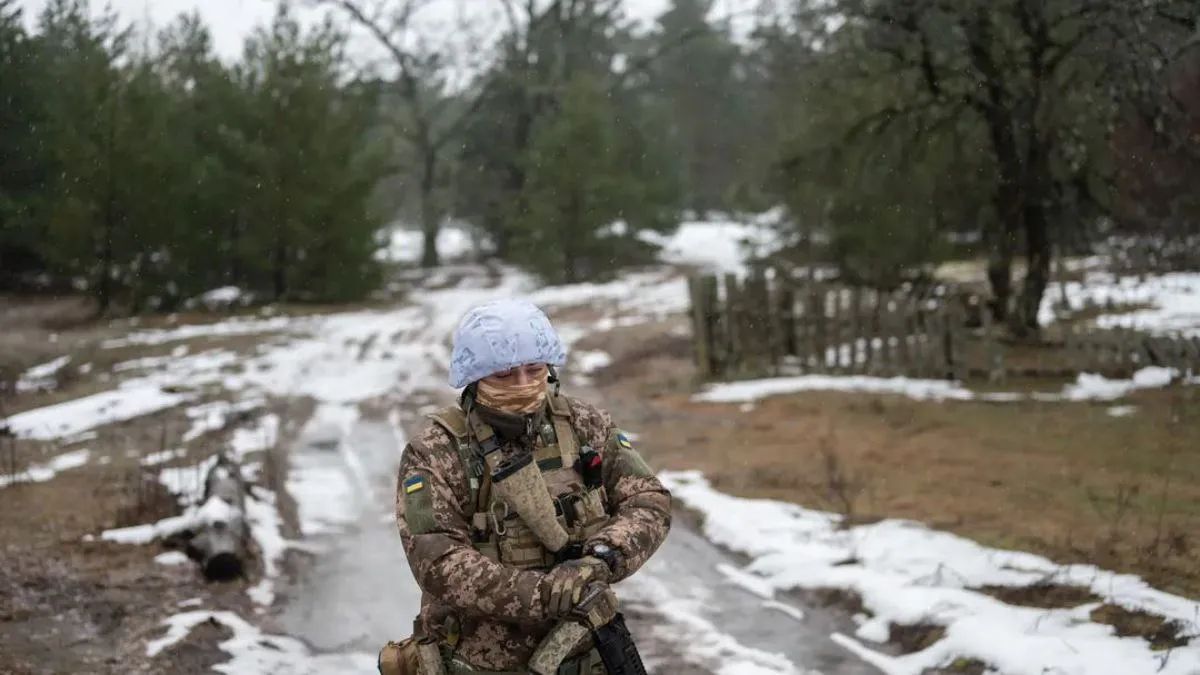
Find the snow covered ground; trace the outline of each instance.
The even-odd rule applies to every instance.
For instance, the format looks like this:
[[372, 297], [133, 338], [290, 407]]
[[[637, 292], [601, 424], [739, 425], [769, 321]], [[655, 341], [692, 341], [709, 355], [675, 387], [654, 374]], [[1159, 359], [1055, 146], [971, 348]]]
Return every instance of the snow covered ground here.
[[[1174, 334], [1200, 338], [1200, 273], [1173, 273], [1142, 278], [1131, 276], [1117, 277], [1107, 272], [1089, 271], [1082, 282], [1072, 281], [1062, 285], [1055, 283], [1047, 289], [1038, 318], [1046, 325], [1056, 320], [1056, 306], [1061, 300], [1064, 290], [1071, 308], [1076, 311], [1089, 308], [1113, 308], [1112, 313], [1101, 313], [1094, 322], [1102, 328], [1125, 327], [1146, 331], [1155, 334]], [[1134, 311], [1118, 311], [1123, 306], [1134, 306], [1147, 305]]]
[[1013, 402], [1029, 400], [1051, 402], [1110, 401], [1121, 399], [1134, 391], [1167, 387], [1175, 381], [1190, 385], [1200, 384], [1200, 377], [1185, 375], [1174, 369], [1152, 366], [1138, 370], [1130, 379], [1110, 379], [1098, 374], [1080, 373], [1075, 382], [1065, 385], [1060, 392], [975, 392], [956, 382], [895, 377], [809, 375], [770, 378], [711, 384], [693, 398], [696, 402], [749, 403], [772, 396], [809, 391], [834, 391], [838, 392], [900, 395], [916, 400], [953, 401]]
[[[370, 458], [354, 433], [362, 428], [362, 403], [414, 411], [447, 398], [444, 371], [452, 328], [468, 307], [498, 296], [525, 295], [554, 313], [587, 304], [598, 318], [586, 324], [559, 323], [568, 343], [595, 331], [677, 315], [688, 309], [686, 282], [666, 267], [632, 272], [610, 282], [541, 288], [517, 270], [504, 269], [498, 279], [468, 273], [459, 283], [414, 295], [411, 303], [385, 309], [302, 317], [262, 316], [158, 330], [136, 330], [103, 346], [164, 345], [208, 336], [261, 335], [251, 354], [178, 345], [169, 356], [123, 362], [113, 368], [114, 389], [12, 416], [6, 422], [18, 437], [52, 442], [168, 408], [187, 405], [187, 442], [222, 428], [235, 414], [258, 414], [255, 423], [234, 433], [231, 452], [243, 460], [276, 442], [280, 419], [260, 411], [268, 400], [311, 397], [316, 411], [301, 434], [304, 451], [292, 453], [287, 489], [297, 503], [302, 535], [315, 540], [335, 538], [387, 518], [379, 508], [378, 468], [399, 455]], [[1139, 638], [1114, 638], [1111, 628], [1089, 621], [1090, 607], [1046, 611], [1012, 607], [970, 589], [983, 584], [1026, 584], [1045, 579], [1085, 586], [1107, 601], [1177, 619], [1196, 632], [1200, 608], [1193, 602], [1153, 591], [1138, 579], [1083, 566], [1058, 566], [1037, 556], [993, 550], [907, 522], [890, 521], [842, 530], [833, 516], [782, 503], [740, 500], [715, 492], [697, 473], [665, 474], [680, 501], [706, 516], [704, 533], [715, 542], [752, 558], [744, 568], [723, 564], [718, 576], [756, 595], [755, 608], [781, 620], [803, 621], [803, 612], [776, 597], [789, 588], [836, 587], [857, 591], [872, 614], [852, 634], [837, 632], [837, 642], [889, 673], [915, 673], [958, 656], [976, 657], [1008, 673], [1200, 673], [1198, 649], [1152, 653]], [[661, 610], [664, 630], [695, 636], [693, 659], [715, 673], [803, 673], [809, 664], [781, 656], [768, 646], [751, 646], [724, 628], [728, 619], [704, 614], [712, 597], [679, 597], [669, 584], [687, 565], [665, 557], [635, 591], [641, 601]], [[294, 637], [266, 634], [236, 613], [190, 605], [164, 622], [165, 636], [147, 645], [150, 654], [165, 649], [209, 617], [231, 629], [235, 635], [220, 645], [233, 659], [219, 668], [230, 673], [325, 673], [370, 671], [374, 656], [356, 649], [320, 655]], [[829, 390], [900, 394], [930, 400], [1011, 400], [1003, 394], [977, 395], [954, 383], [890, 378], [805, 376], [713, 385], [698, 400], [744, 402], [788, 391]], [[280, 562], [288, 547], [309, 545], [285, 540], [274, 493], [257, 488], [247, 502], [247, 523], [264, 556], [263, 580], [248, 592], [261, 611], [273, 606], [281, 580]], [[749, 226], [720, 223], [687, 227], [663, 246], [672, 261], [734, 271], [741, 264], [737, 246]], [[1171, 374], [1148, 368], [1126, 382], [1085, 375], [1061, 391], [1030, 395], [1038, 400], [1113, 400], [1137, 388], [1162, 386]], [[885, 656], [876, 647], [891, 623], [933, 622], [946, 627], [946, 637], [927, 650], [902, 657]], [[147, 542], [203, 518], [218, 517], [221, 505], [195, 504], [177, 518], [99, 534], [114, 541]], [[1155, 291], [1161, 314], [1143, 320], [1159, 326], [1178, 326], [1191, 307], [1190, 282]], [[195, 479], [206, 467], [161, 469], [159, 480], [192, 505], [199, 497]], [[89, 461], [88, 451], [79, 449], [27, 470], [29, 480], [44, 480]], [[566, 370], [586, 374], [612, 360], [602, 351], [578, 352]], [[68, 362], [45, 364], [26, 374], [28, 383], [43, 381]], [[404, 444], [400, 422], [393, 420], [390, 451]], [[177, 453], [172, 449], [142, 462], [151, 467]], [[254, 479], [260, 467], [245, 464], [246, 478]]]
[[44, 463], [39, 463], [28, 466], [14, 475], [0, 475], [0, 489], [16, 483], [27, 482], [33, 483], [49, 481], [61, 472], [77, 468], [88, 463], [91, 453], [89, 449], [80, 449], [61, 454]]
[[[1181, 675], [1200, 674], [1200, 647], [1191, 646], [1171, 651], [1154, 651], [1142, 638], [1116, 636], [1113, 627], [1091, 621], [1091, 612], [1103, 602], [1149, 612], [1178, 622], [1184, 635], [1200, 634], [1200, 603], [1154, 590], [1138, 577], [1111, 573], [1088, 565], [1061, 566], [1033, 554], [990, 549], [951, 534], [931, 530], [915, 522], [893, 520], [842, 529], [837, 516], [775, 501], [739, 499], [717, 492], [698, 472], [668, 472], [661, 476], [680, 502], [704, 516], [703, 533], [717, 543], [748, 556], [751, 561], [739, 571], [768, 594], [791, 589], [843, 589], [859, 595], [871, 616], [861, 616], [854, 635], [834, 635], [834, 639], [890, 675], [917, 675], [929, 668], [948, 665], [957, 658], [975, 658], [1008, 675], [1122, 675], [1159, 673]], [[1009, 605], [974, 589], [985, 585], [1022, 586], [1049, 582], [1086, 588], [1103, 600], [1065, 609], [1039, 609]], [[875, 645], [886, 641], [890, 624], [930, 623], [946, 627], [946, 636], [921, 652], [891, 657]]]

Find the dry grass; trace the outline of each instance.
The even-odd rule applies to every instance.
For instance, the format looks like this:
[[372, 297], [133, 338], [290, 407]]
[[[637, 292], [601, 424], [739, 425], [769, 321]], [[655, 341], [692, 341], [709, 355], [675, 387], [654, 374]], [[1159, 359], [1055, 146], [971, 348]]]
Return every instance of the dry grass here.
[[[662, 342], [670, 351], [646, 349], [671, 326], [638, 326], [584, 344], [612, 352], [618, 365], [596, 381], [618, 420], [640, 433], [640, 443], [658, 468], [700, 468], [720, 489], [743, 496], [773, 498], [839, 511], [838, 500], [820, 497], [830, 492], [829, 437], [835, 438], [840, 476], [860, 476], [853, 509], [856, 517], [885, 516], [919, 520], [993, 546], [1033, 551], [1063, 562], [1089, 561], [1110, 569], [1141, 574], [1157, 587], [1194, 598], [1200, 591], [1200, 463], [1200, 392], [1197, 388], [1140, 392], [1129, 401], [1139, 409], [1127, 418], [1107, 415], [1108, 404], [1023, 402], [1002, 404], [915, 402], [904, 398], [830, 393], [809, 393], [766, 399], [747, 411], [735, 405], [690, 402], [695, 383], [687, 341]], [[1025, 383], [1034, 389], [1057, 389], [1062, 383]]]

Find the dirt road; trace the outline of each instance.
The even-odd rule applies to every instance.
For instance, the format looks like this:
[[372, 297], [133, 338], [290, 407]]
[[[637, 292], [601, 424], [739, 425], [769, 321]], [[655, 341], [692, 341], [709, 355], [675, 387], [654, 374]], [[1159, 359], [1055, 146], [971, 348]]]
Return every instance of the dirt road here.
[[[411, 370], [437, 374], [435, 380], [414, 388], [388, 421], [362, 418], [340, 429], [336, 424], [311, 424], [292, 449], [291, 465], [321, 475], [323, 482], [344, 481], [332, 492], [355, 496], [323, 532], [308, 538], [318, 551], [285, 592], [279, 628], [324, 652], [371, 654], [387, 639], [408, 635], [420, 598], [406, 563], [392, 519], [395, 477], [404, 438], [423, 423], [419, 408], [437, 399], [442, 369], [427, 358]], [[799, 606], [796, 600], [770, 597], [739, 572], [739, 561], [699, 536], [686, 520], [680, 517], [663, 548], [640, 573], [619, 587], [649, 666], [663, 673], [825, 673], [829, 675], [856, 675], [876, 672], [828, 639], [832, 632], [847, 629], [848, 620], [825, 609]], [[405, 345], [405, 353], [437, 354], [445, 349], [449, 322], [467, 306], [490, 295], [488, 289], [460, 285], [456, 290], [421, 296], [422, 310], [394, 335], [367, 336], [361, 344], [380, 349], [388, 342]], [[305, 496], [296, 494], [303, 519]]]

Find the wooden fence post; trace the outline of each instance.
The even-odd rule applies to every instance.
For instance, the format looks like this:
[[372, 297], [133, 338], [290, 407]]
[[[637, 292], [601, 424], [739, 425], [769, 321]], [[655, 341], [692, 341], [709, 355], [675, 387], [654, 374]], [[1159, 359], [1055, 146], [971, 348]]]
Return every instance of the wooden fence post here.
[[708, 275], [689, 277], [688, 282], [692, 306], [692, 319], [696, 361], [699, 374], [704, 378], [710, 378], [716, 374], [713, 361], [712, 322], [716, 310], [715, 296], [716, 278]]
[[725, 352], [725, 366], [723, 375], [727, 377], [739, 375], [742, 368], [742, 359], [743, 355], [740, 337], [740, 325], [743, 318], [741, 310], [741, 303], [739, 283], [737, 276], [733, 274], [725, 274], [724, 279], [725, 301], [725, 329], [724, 334], [726, 347]]
[[823, 287], [818, 282], [810, 285], [810, 317], [811, 345], [810, 356], [813, 360], [813, 368], [815, 372], [825, 372], [825, 299]]

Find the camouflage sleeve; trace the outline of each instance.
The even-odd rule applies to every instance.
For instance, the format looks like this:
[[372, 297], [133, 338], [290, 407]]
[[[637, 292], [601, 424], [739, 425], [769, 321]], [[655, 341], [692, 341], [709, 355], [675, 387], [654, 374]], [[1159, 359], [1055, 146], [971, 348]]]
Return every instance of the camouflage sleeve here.
[[396, 507], [397, 523], [409, 565], [420, 588], [441, 603], [450, 606], [467, 617], [483, 617], [515, 623], [543, 622], [547, 617], [539, 595], [542, 573], [518, 570], [489, 559], [472, 547], [467, 512], [470, 493], [460, 459], [449, 438], [441, 429], [431, 425], [421, 437], [405, 447], [398, 476]]
[[609, 509], [614, 518], [605, 527], [594, 535], [589, 543], [603, 543], [620, 552], [620, 563], [614, 582], [632, 575], [645, 563], [664, 541], [671, 525], [671, 499], [669, 491], [664, 487], [624, 433], [615, 427], [608, 412], [578, 402], [575, 411], [577, 423], [590, 446], [602, 448], [604, 484], [609, 498]]

